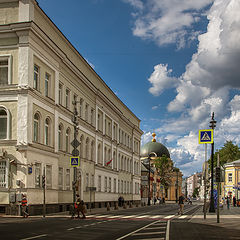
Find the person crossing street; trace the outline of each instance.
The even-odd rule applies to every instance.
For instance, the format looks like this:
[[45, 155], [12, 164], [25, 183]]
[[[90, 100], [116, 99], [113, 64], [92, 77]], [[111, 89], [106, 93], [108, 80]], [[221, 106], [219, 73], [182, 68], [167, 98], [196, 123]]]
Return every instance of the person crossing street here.
[[178, 215], [182, 215], [183, 213], [184, 205], [184, 201], [185, 199], [183, 194], [182, 193], [179, 197], [178, 201], [179, 207]]
[[26, 219], [29, 215], [27, 212], [27, 199], [25, 194], [23, 194], [22, 197], [22, 202], [21, 202], [23, 217], [25, 218], [26, 216]]

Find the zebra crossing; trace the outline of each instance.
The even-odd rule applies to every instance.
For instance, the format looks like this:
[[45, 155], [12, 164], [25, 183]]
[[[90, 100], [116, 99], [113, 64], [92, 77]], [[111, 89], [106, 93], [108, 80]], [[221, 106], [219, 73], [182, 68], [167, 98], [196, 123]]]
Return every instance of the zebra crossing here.
[[168, 220], [173, 218], [178, 219], [184, 219], [190, 217], [187, 215], [151, 215], [109, 215], [104, 214], [104, 215], [97, 214], [93, 214], [91, 215], [87, 215], [87, 219], [110, 219], [115, 220], [113, 219], [126, 220], [159, 220], [163, 219]]

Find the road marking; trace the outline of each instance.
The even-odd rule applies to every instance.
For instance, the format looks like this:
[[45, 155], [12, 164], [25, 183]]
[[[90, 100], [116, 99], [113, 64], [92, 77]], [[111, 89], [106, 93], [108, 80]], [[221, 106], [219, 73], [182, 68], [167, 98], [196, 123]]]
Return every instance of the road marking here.
[[176, 215], [171, 215], [164, 217], [164, 219], [168, 219], [174, 217]]
[[179, 217], [179, 219], [183, 219], [187, 217], [189, 215], [183, 215]]
[[75, 228], [68, 228], [70, 229], [66, 229], [69, 231], [73, 230]]
[[145, 226], [136, 230], [125, 235], [115, 240], [120, 240], [125, 238], [131, 235], [144, 229], [152, 225], [155, 225], [153, 224], [160, 222], [158, 221], [160, 220], [156, 221]]
[[112, 216], [110, 215], [101, 215], [97, 216], [94, 217], [98, 218], [102, 218]]
[[117, 215], [115, 216], [111, 216], [107, 218], [119, 218], [124, 216], [122, 215]]
[[158, 215], [154, 216], [149, 217], [153, 219], [158, 218], [162, 218], [164, 216], [162, 215]]
[[79, 226], [74, 228], [78, 228], [78, 229], [82, 227], [83, 226]]
[[166, 240], [169, 240], [170, 234], [170, 220], [168, 220], [167, 223], [166, 236]]
[[[160, 232], [153, 232], [139, 233], [135, 233], [131, 235], [134, 236], [145, 235], [149, 235], [160, 234], [165, 233], [165, 231], [160, 231], [162, 232], [158, 231]], [[146, 229], [148, 229], [147, 227]]]
[[134, 217], [137, 218], [141, 218], [150, 217], [152, 215], [141, 215], [143, 216]]
[[23, 240], [27, 240], [34, 239], [47, 236], [47, 234], [41, 234], [43, 235], [39, 235], [31, 237], [20, 239]]
[[122, 217], [123, 219], [136, 217], [138, 215], [133, 215], [129, 216], [124, 216]]

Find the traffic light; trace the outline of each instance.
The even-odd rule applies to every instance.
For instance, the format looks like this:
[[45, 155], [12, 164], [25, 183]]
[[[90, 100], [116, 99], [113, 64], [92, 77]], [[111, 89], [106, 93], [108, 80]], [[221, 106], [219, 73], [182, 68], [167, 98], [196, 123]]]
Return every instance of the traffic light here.
[[42, 177], [42, 187], [45, 188], [45, 181], [46, 179], [44, 174]]
[[221, 182], [221, 168], [220, 167], [216, 167], [215, 171], [216, 175], [215, 174], [216, 178], [216, 182]]

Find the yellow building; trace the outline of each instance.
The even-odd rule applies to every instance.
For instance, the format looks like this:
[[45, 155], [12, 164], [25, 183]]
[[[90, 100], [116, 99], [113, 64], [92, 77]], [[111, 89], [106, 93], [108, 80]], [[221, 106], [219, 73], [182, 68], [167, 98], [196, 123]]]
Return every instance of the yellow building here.
[[225, 178], [224, 191], [225, 197], [228, 196], [232, 197], [235, 196], [238, 200], [240, 197], [240, 160], [236, 160], [236, 161], [231, 162], [224, 165], [225, 171]]

